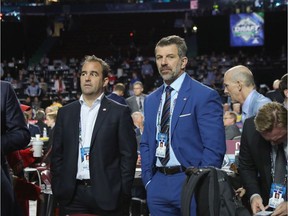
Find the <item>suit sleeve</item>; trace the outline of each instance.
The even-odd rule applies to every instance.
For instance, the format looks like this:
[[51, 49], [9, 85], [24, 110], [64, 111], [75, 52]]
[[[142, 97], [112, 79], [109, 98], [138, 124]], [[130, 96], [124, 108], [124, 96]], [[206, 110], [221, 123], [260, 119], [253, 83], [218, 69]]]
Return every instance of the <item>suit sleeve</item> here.
[[251, 133], [252, 130], [255, 131], [255, 127], [252, 127], [253, 123], [253, 119], [249, 118], [251, 119], [246, 119], [245, 123], [244, 124], [241, 139], [241, 143], [239, 157], [239, 171], [240, 175], [243, 185], [247, 192], [247, 196], [250, 198], [253, 194], [258, 193], [256, 194], [261, 194], [260, 189], [258, 185], [258, 171], [251, 153], [252, 153], [251, 144], [257, 144], [255, 143], [249, 143], [252, 139], [253, 133]]
[[119, 126], [119, 142], [121, 158], [121, 165], [122, 187], [122, 192], [127, 195], [130, 195], [135, 173], [136, 164], [137, 158], [137, 142], [135, 132], [133, 125], [133, 122], [131, 117], [129, 108], [127, 107], [126, 107], [124, 112], [121, 116], [121, 118]]
[[197, 118], [199, 129], [200, 134], [203, 145], [203, 154], [202, 159], [199, 166], [210, 166], [221, 167], [226, 150], [225, 131], [223, 121], [223, 110], [220, 95], [215, 91], [211, 91], [209, 95], [207, 96], [206, 100], [200, 100], [197, 109]]
[[[3, 92], [3, 88], [1, 86], [1, 92], [2, 90], [1, 97], [5, 97], [0, 100], [5, 102], [6, 107], [5, 111], [1, 110], [1, 124], [1, 151], [5, 154], [21, 149], [28, 145], [30, 141], [30, 133], [25, 122], [24, 116], [22, 112], [16, 95], [11, 85], [7, 85], [7, 93]], [[2, 82], [1, 85], [5, 85]], [[3, 116], [2, 113], [6, 113]], [[2, 103], [1, 107], [4, 105]]]

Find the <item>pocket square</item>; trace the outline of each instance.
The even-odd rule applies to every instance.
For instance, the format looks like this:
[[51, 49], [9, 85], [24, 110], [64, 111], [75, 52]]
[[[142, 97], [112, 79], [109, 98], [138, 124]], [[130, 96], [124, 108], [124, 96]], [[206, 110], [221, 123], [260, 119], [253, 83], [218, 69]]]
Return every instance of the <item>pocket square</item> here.
[[192, 114], [190, 113], [186, 113], [188, 114], [183, 114], [178, 117], [183, 117], [190, 116]]

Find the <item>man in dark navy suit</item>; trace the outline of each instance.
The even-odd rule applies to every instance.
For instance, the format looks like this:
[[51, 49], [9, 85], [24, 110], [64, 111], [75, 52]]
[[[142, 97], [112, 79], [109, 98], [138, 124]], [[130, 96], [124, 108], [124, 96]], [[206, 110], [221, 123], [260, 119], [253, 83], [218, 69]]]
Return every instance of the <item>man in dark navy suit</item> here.
[[29, 144], [30, 140], [30, 134], [25, 122], [23, 114], [21, 111], [17, 97], [10, 83], [2, 81], [0, 81], [1, 85], [1, 207], [1, 216], [21, 215], [21, 212], [19, 212], [19, 207], [17, 207], [12, 184], [6, 159], [7, 154], [12, 152], [23, 148]]
[[125, 85], [122, 83], [118, 83], [116, 84], [115, 84], [113, 92], [107, 96], [108, 98], [117, 102], [124, 105], [127, 105], [126, 101], [124, 97], [125, 91]]
[[104, 94], [104, 90], [108, 84], [108, 73], [110, 69], [109, 65], [101, 59], [94, 56], [87, 56], [84, 61], [80, 75], [80, 81], [82, 93], [80, 99], [62, 107], [58, 111], [53, 138], [51, 160], [52, 185], [53, 195], [59, 202], [64, 214], [92, 214], [110, 216], [120, 216], [129, 215], [129, 207], [131, 196], [131, 190], [134, 178], [137, 158], [137, 143], [131, 115], [128, 106], [124, 106], [109, 99]]

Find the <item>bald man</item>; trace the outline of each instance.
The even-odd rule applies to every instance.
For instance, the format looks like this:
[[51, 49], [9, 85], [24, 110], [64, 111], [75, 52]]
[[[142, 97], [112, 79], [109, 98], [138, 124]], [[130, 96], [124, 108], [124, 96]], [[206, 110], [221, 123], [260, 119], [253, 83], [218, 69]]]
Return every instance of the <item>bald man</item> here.
[[231, 97], [231, 102], [234, 103], [239, 102], [242, 107], [242, 123], [244, 123], [245, 119], [252, 116], [256, 115], [260, 107], [267, 103], [271, 102], [271, 100], [256, 91], [256, 88], [253, 75], [251, 71], [246, 67], [242, 65], [237, 66], [233, 67], [226, 71], [224, 75], [224, 93]]

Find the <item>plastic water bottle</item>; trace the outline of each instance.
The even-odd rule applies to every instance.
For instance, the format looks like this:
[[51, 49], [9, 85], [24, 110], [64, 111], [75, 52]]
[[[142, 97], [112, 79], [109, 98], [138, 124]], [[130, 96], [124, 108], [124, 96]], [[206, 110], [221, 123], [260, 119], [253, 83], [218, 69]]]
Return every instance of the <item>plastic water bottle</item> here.
[[45, 126], [43, 129], [43, 137], [47, 137], [47, 130]]
[[33, 157], [42, 157], [42, 153], [43, 145], [44, 145], [43, 141], [40, 140], [40, 134], [36, 134], [36, 138], [32, 141], [33, 151], [34, 149], [33, 153]]

